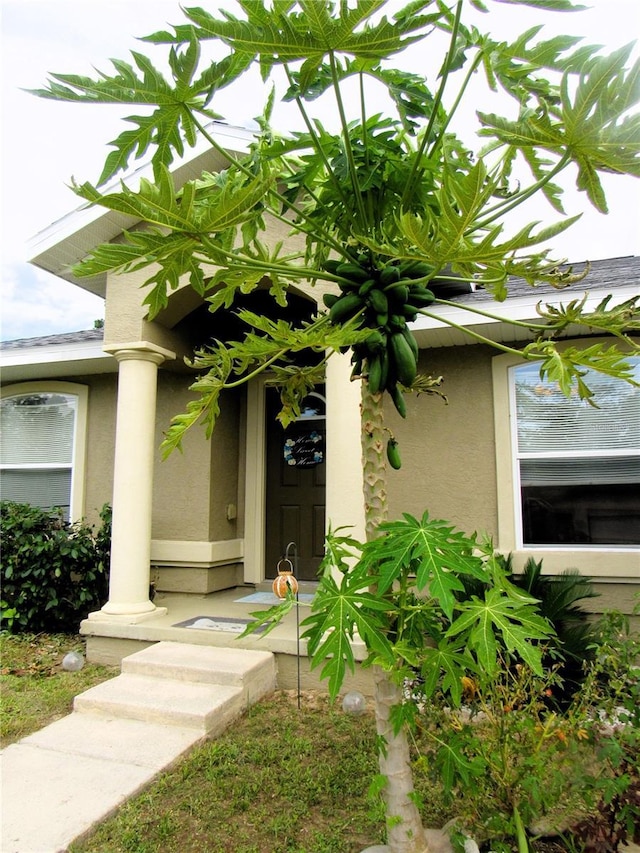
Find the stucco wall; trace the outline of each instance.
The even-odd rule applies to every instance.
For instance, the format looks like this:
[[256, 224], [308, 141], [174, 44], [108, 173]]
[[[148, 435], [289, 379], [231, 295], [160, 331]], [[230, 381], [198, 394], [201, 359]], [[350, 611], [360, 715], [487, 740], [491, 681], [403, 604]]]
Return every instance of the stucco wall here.
[[482, 345], [421, 351], [420, 369], [422, 373], [445, 377], [441, 389], [447, 398], [447, 403], [435, 395], [408, 395], [407, 400], [407, 420], [400, 419], [390, 401], [385, 401], [385, 421], [398, 440], [402, 458], [401, 471], [390, 471], [388, 485], [390, 517], [399, 517], [404, 511], [420, 517], [426, 508], [432, 517], [446, 519], [465, 531], [495, 534], [497, 530], [497, 508], [491, 364], [492, 350]]
[[158, 377], [156, 436], [157, 457], [154, 472], [154, 498], [152, 538], [166, 540], [209, 540], [209, 491], [212, 444], [206, 440], [204, 427], [197, 425], [186, 433], [183, 443], [183, 452], [175, 451], [166, 459], [162, 459], [159, 448], [173, 416], [184, 411], [189, 400], [194, 398], [189, 389], [189, 377], [160, 370]]
[[[220, 414], [211, 441], [210, 519], [210, 539], [214, 541], [236, 538], [239, 526], [237, 517], [239, 497], [238, 489], [240, 441], [240, 396], [236, 391], [223, 394], [220, 401]], [[232, 506], [236, 517], [231, 519], [227, 518], [228, 513]]]
[[85, 509], [86, 519], [93, 524], [99, 524], [99, 512], [103, 505], [112, 501], [116, 411], [117, 378], [115, 374], [74, 378], [73, 381], [89, 386], [89, 395], [87, 436]]
[[[221, 411], [211, 441], [206, 438], [205, 428], [197, 423], [184, 435], [183, 452], [175, 451], [165, 460], [158, 451], [154, 475], [154, 506], [152, 535], [155, 540], [217, 541], [237, 538], [238, 534], [238, 520], [227, 520], [227, 507], [232, 504], [237, 508], [239, 500], [238, 485], [240, 434], [240, 394], [225, 394], [221, 402]], [[192, 376], [159, 371], [155, 446], [159, 448], [172, 417], [184, 411], [188, 402], [195, 397], [188, 389]]]

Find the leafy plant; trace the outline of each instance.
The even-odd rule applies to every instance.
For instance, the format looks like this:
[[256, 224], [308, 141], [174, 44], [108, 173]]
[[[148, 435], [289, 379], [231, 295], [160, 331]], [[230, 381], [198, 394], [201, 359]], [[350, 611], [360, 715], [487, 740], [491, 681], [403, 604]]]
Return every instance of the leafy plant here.
[[[635, 111], [640, 63], [629, 64], [630, 46], [607, 56], [567, 35], [540, 41], [537, 27], [509, 42], [497, 41], [462, 16], [468, 5], [484, 9], [480, 2], [414, 0], [390, 13], [382, 0], [358, 0], [354, 3], [282, 0], [271, 4], [242, 0], [233, 12], [188, 8], [187, 22], [147, 37], [148, 44], [168, 46], [169, 75], [162, 73], [147, 56], [134, 51], [131, 63], [113, 60], [114, 72], [91, 77], [56, 73], [38, 95], [59, 100], [141, 107], [146, 113], [128, 115], [127, 128], [113, 142], [97, 187], [87, 182], [74, 187], [81, 199], [128, 215], [144, 225], [125, 232], [123, 241], [96, 248], [75, 270], [79, 276], [150, 269], [145, 300], [151, 320], [167, 306], [171, 292], [185, 281], [216, 310], [231, 309], [267, 281], [275, 301], [285, 305], [289, 286], [324, 283], [326, 308], [304, 324], [257, 316], [244, 308], [236, 312], [248, 331], [237, 340], [217, 341], [196, 354], [195, 399], [174, 419], [163, 446], [167, 453], [180, 446], [186, 430], [202, 420], [210, 433], [218, 416], [221, 393], [267, 371], [282, 390], [282, 423], [295, 419], [307, 390], [324, 379], [324, 363], [332, 352], [352, 348], [353, 378], [363, 380], [362, 433], [367, 538], [373, 541], [386, 517], [385, 463], [400, 466], [399, 447], [383, 424], [383, 398], [406, 415], [406, 393], [436, 390], [436, 379], [418, 374], [418, 346], [408, 324], [419, 315], [435, 318], [432, 306], [447, 303], [445, 284], [453, 279], [485, 288], [499, 301], [508, 296], [510, 276], [564, 287], [581, 278], [552, 258], [544, 242], [574, 224], [576, 217], [513, 229], [511, 213], [539, 193], [563, 216], [559, 176], [577, 168], [577, 186], [601, 212], [607, 209], [599, 173], [640, 174], [640, 118]], [[520, 350], [495, 342], [439, 313], [436, 318], [480, 342], [539, 362], [541, 372], [588, 401], [592, 393], [582, 377], [586, 366], [628, 379], [632, 377], [622, 349], [604, 344], [559, 349], [556, 338], [570, 327], [596, 328], [636, 351], [640, 304], [635, 297], [615, 308], [605, 299], [591, 311], [578, 299], [565, 309], [539, 308], [539, 322], [507, 320], [464, 301], [461, 309], [519, 326], [532, 341]], [[447, 564], [432, 569], [415, 550], [420, 583], [428, 574], [444, 614], [457, 612], [444, 648], [423, 653], [451, 673], [452, 690], [459, 663], [448, 653], [454, 638], [470, 640], [482, 667], [497, 665], [497, 635], [539, 667], [539, 650], [528, 642], [543, 630], [524, 619], [526, 595], [513, 593], [493, 561], [494, 589], [458, 614]], [[328, 672], [333, 692], [349, 656], [348, 639], [357, 626], [382, 664], [391, 664], [390, 648], [403, 660], [413, 654], [403, 623], [396, 626], [400, 639], [380, 634], [395, 561], [388, 556], [379, 589], [366, 593], [365, 568], [324, 589], [325, 615], [314, 613], [316, 652], [341, 644]], [[382, 673], [377, 680], [379, 725], [389, 739], [379, 759], [387, 778], [388, 841], [393, 851], [421, 850], [425, 843], [412, 789], [406, 738], [386, 724], [402, 689]], [[212, 125], [219, 90], [236, 84], [253, 65], [273, 84], [247, 155], [230, 159]], [[478, 113], [478, 145], [474, 149], [455, 132], [461, 106], [469, 97], [469, 82], [483, 74], [489, 90], [503, 89], [514, 114]], [[174, 159], [202, 139], [230, 165], [216, 174], [204, 173], [176, 188], [169, 169]], [[397, 55], [413, 47], [430, 56], [430, 36], [446, 41], [432, 78], [395, 66]], [[151, 155], [154, 181], [142, 179], [137, 187], [99, 188], [136, 159]], [[276, 98], [296, 104], [304, 130], [282, 137], [270, 124]], [[279, 222], [303, 240], [300, 250], [269, 240], [268, 224]], [[338, 129], [329, 129], [314, 110], [320, 98], [333, 100]], [[565, 10], [577, 8], [568, 0], [527, 4]], [[320, 632], [329, 628], [337, 636], [327, 645]], [[359, 95], [349, 102], [345, 91], [353, 83]], [[204, 55], [213, 47], [215, 62]]]
[[[542, 678], [541, 647], [534, 641], [548, 639], [554, 630], [537, 612], [535, 600], [509, 582], [501, 560], [494, 555], [490, 546], [479, 544], [475, 536], [467, 537], [442, 520], [432, 520], [426, 511], [420, 520], [406, 513], [401, 520], [381, 524], [378, 536], [363, 545], [349, 536], [329, 535], [318, 589], [309, 614], [302, 623], [312, 667], [322, 667], [322, 675], [327, 678], [331, 697], [336, 698], [348, 669], [355, 669], [351, 644], [357, 632], [370, 653], [366, 664], [375, 666], [401, 696], [407, 683], [420, 673], [422, 702], [444, 696], [451, 707], [459, 707], [470, 675], [482, 682], [499, 679], [504, 671], [505, 654], [525, 661], [538, 678]], [[437, 751], [437, 771], [448, 791], [460, 776], [468, 782], [475, 770], [462, 743], [451, 739]], [[378, 714], [378, 732], [387, 746], [418, 723], [418, 711], [415, 702], [390, 702], [385, 716]], [[285, 602], [255, 615], [245, 634], [266, 626], [267, 634], [296, 603], [292, 595]], [[482, 582], [483, 596], [456, 597], [468, 577]], [[385, 791], [388, 813], [395, 793]], [[513, 801], [510, 816], [519, 807]]]
[[[589, 621], [589, 614], [580, 606], [580, 602], [597, 596], [590, 581], [575, 570], [568, 569], [558, 575], [543, 575], [542, 560], [528, 559], [521, 573], [513, 573], [512, 560], [510, 555], [502, 560], [509, 581], [536, 599], [540, 615], [550, 622], [554, 630], [554, 636], [546, 640], [543, 660], [546, 670], [554, 669], [556, 676], [553, 687], [548, 688], [551, 703], [565, 708], [577, 690], [581, 687], [585, 673], [584, 663], [592, 657], [594, 644], [596, 639], [593, 626]], [[481, 594], [484, 584], [477, 579], [463, 578], [464, 590], [458, 593], [458, 598]]]
[[449, 696], [441, 693], [428, 703], [415, 684], [404, 700], [417, 704], [421, 748], [415, 771], [443, 784], [447, 804], [456, 812], [456, 835], [461, 839], [469, 835], [492, 850], [510, 849], [513, 840], [519, 838], [519, 849], [526, 849], [529, 836], [563, 834], [582, 850], [616, 851], [625, 841], [636, 839], [640, 816], [640, 742], [637, 723], [638, 679], [637, 655], [640, 650], [640, 636], [630, 633], [628, 622], [620, 613], [608, 613], [594, 626], [593, 654], [584, 664], [584, 683], [562, 714], [549, 709], [546, 696], [557, 688], [557, 667], [545, 667], [541, 675], [522, 662], [514, 665], [513, 655], [504, 655], [496, 674], [477, 671], [464, 679], [464, 707], [453, 708]]
[[99, 609], [107, 599], [111, 509], [105, 505], [101, 512], [102, 525], [97, 533], [85, 523], [65, 523], [61, 513], [54, 514], [26, 504], [1, 502], [0, 527], [3, 544], [0, 568], [2, 583], [2, 618], [4, 628], [12, 633], [27, 632], [76, 631], [79, 623], [91, 610]]

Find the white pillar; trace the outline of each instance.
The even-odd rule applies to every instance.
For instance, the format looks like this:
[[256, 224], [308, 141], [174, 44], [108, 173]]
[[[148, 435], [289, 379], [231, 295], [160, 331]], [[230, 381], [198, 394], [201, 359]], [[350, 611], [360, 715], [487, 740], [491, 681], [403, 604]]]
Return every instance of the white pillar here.
[[361, 541], [365, 540], [365, 517], [364, 510], [362, 456], [361, 448], [360, 381], [350, 381], [351, 368], [350, 354], [333, 353], [328, 360], [326, 368], [326, 456], [327, 460], [326, 477], [326, 520], [334, 530], [340, 526], [350, 526], [349, 534]]
[[149, 598], [153, 480], [154, 461], [157, 452], [155, 434], [157, 383], [158, 366], [166, 360], [175, 358], [174, 354], [155, 345], [144, 342], [105, 347], [119, 361], [114, 473], [112, 532], [109, 599], [100, 611], [90, 614], [89, 619], [115, 619], [131, 623], [140, 621], [150, 615], [158, 615], [165, 608], [156, 608]]

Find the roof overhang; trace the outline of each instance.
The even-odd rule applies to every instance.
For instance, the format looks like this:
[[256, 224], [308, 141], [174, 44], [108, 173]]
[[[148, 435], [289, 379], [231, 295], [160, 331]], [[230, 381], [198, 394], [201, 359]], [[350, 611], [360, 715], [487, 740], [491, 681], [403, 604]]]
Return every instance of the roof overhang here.
[[[36, 235], [29, 243], [29, 260], [32, 264], [104, 299], [106, 288], [106, 274], [88, 278], [79, 278], [73, 272], [73, 266], [89, 255], [95, 247], [115, 239], [124, 231], [136, 226], [138, 219], [94, 205], [84, 205], [58, 220]], [[247, 153], [253, 134], [249, 130], [215, 122], [211, 129], [212, 135], [228, 154], [226, 158], [212, 148], [203, 140], [172, 168], [176, 187], [181, 187], [186, 181], [196, 179], [206, 170], [214, 172], [226, 167], [230, 159]], [[125, 176], [127, 185], [133, 187], [136, 181], [152, 175], [150, 163], [145, 165]], [[119, 178], [103, 188], [104, 192], [118, 191], [120, 184]]]
[[[492, 341], [515, 346], [523, 345], [532, 340], [534, 333], [524, 327], [512, 325], [509, 321], [544, 323], [537, 311], [537, 306], [551, 304], [557, 306], [586, 297], [584, 311], [594, 310], [601, 301], [609, 296], [609, 307], [620, 304], [638, 295], [638, 281], [633, 279], [629, 284], [617, 285], [615, 290], [600, 288], [585, 290], [578, 285], [561, 291], [549, 291], [539, 292], [533, 287], [530, 294], [514, 296], [501, 303], [487, 297], [468, 299], [459, 305], [434, 305], [429, 309], [430, 317], [421, 316], [410, 326], [421, 349], [468, 345], [482, 343], [478, 336]], [[587, 327], [574, 325], [567, 328], [562, 337], [572, 337], [590, 335], [598, 332]], [[462, 307], [463, 303], [474, 309], [496, 315], [496, 319], [488, 317]]]
[[93, 340], [88, 342], [56, 343], [34, 346], [25, 341], [25, 346], [16, 346], [9, 349], [0, 349], [0, 368], [3, 385], [18, 382], [59, 378], [66, 378], [86, 375], [116, 373], [118, 368], [117, 360], [111, 355], [104, 352], [102, 348], [102, 341]]

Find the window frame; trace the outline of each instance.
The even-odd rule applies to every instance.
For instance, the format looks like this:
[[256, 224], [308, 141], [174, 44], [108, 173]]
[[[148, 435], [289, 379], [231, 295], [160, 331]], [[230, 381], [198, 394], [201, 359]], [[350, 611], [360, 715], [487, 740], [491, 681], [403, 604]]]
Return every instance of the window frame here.
[[[50, 381], [30, 381], [0, 387], [0, 399], [4, 400], [9, 398], [43, 394], [62, 394], [74, 397], [76, 401], [71, 467], [71, 479], [69, 509], [69, 521], [74, 522], [81, 521], [85, 514], [86, 474], [86, 463], [89, 390], [87, 386], [77, 383]], [[47, 470], [47, 468], [63, 468], [59, 463], [26, 463], [22, 465], [6, 466], [14, 470]]]
[[[640, 580], [640, 547], [631, 546], [570, 544], [566, 545], [523, 545], [522, 505], [519, 478], [517, 472], [519, 457], [517, 450], [517, 428], [514, 385], [510, 377], [511, 368], [524, 364], [523, 360], [508, 352], [492, 358], [492, 373], [493, 381], [498, 533], [497, 547], [503, 554], [512, 553], [516, 567], [522, 567], [529, 557], [543, 560], [546, 573], [557, 574], [569, 568], [577, 568], [582, 574], [614, 581]], [[589, 339], [588, 345], [595, 343], [594, 339]], [[576, 345], [574, 340], [566, 345]]]

